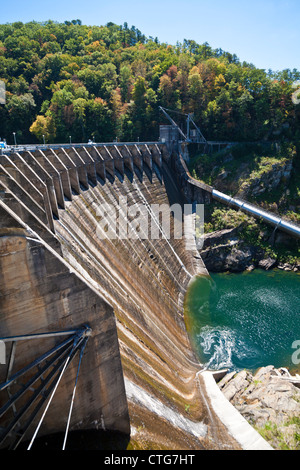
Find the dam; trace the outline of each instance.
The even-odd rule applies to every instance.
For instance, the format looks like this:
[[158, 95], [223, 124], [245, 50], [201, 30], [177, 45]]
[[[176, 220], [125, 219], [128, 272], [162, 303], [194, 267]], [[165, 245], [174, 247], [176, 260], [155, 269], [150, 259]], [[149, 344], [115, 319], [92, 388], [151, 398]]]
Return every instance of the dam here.
[[[203, 204], [212, 198], [210, 189], [198, 182], [191, 182], [185, 170], [183, 159], [163, 142], [143, 143], [115, 143], [14, 149], [0, 156], [0, 269], [1, 281], [0, 304], [0, 338], [5, 347], [5, 357], [0, 366], [0, 440], [2, 449], [17, 448], [20, 442], [28, 442], [34, 446], [34, 438], [60, 433], [86, 431], [116, 432], [128, 437], [133, 449], [239, 450], [247, 448], [222, 418], [215, 397], [211, 395], [212, 377], [201, 374], [201, 365], [191, 345], [183, 313], [184, 299], [187, 288], [195, 277], [209, 275], [187, 228], [181, 237], [165, 236], [161, 223], [152, 209], [157, 204], [161, 207], [191, 203]], [[153, 238], [140, 235], [131, 237], [105, 237], [99, 228], [101, 217], [98, 207], [113, 207], [120, 212], [120, 202], [126, 200], [131, 207], [138, 205], [146, 208], [149, 223], [157, 227], [160, 236]], [[128, 217], [128, 229], [137, 233], [135, 217]], [[253, 448], [265, 446], [258, 436], [254, 436]], [[111, 218], [106, 229], [110, 229], [115, 222]], [[175, 215], [171, 220], [172, 229], [176, 224]]]

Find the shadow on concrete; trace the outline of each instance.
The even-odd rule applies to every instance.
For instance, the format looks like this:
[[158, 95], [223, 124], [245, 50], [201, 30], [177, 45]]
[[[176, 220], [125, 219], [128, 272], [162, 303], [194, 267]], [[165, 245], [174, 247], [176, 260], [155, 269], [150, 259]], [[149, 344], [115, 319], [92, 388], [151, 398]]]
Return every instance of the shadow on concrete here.
[[[96, 430], [87, 430], [83, 431], [74, 431], [69, 433], [66, 445], [65, 450], [126, 450], [130, 440], [130, 436], [119, 432]], [[41, 437], [36, 439], [31, 449], [32, 450], [62, 450], [64, 435], [63, 433], [57, 433], [50, 435]], [[26, 450], [30, 442], [24, 442], [18, 446], [17, 450]]]

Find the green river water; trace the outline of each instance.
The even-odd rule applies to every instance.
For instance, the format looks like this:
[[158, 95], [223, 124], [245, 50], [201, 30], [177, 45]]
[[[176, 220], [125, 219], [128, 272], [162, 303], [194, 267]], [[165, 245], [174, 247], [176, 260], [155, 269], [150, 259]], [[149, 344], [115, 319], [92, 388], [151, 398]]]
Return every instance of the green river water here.
[[220, 369], [239, 370], [244, 369], [255, 370], [259, 367], [269, 365], [277, 367], [287, 367], [292, 373], [300, 371], [300, 274], [292, 272], [286, 272], [278, 270], [270, 271], [256, 270], [239, 274], [226, 273], [222, 274], [211, 274], [211, 277], [197, 277], [191, 284], [186, 295], [185, 310], [187, 326], [195, 349], [202, 364], [208, 369]]

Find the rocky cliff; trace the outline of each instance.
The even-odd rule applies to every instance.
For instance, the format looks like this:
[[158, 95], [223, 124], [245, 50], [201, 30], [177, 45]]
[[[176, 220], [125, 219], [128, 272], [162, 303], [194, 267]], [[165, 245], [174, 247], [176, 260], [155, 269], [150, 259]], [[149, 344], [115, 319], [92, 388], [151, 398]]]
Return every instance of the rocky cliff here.
[[[265, 240], [269, 240], [269, 245], [265, 249], [258, 241], [256, 244], [245, 240], [242, 231], [242, 226], [220, 230], [210, 233], [205, 233], [203, 241], [203, 245], [200, 251], [201, 256], [209, 272], [241, 272], [247, 270], [251, 271], [256, 268], [267, 270], [277, 268], [281, 270], [298, 272], [300, 269], [300, 263], [299, 259], [294, 257], [289, 260], [289, 246], [297, 246], [297, 241], [282, 233], [276, 235], [275, 249], [272, 250], [272, 246], [268, 235]], [[279, 257], [276, 247], [281, 246], [285, 247], [286, 254]]]
[[[299, 157], [296, 150], [293, 146], [286, 143], [279, 145], [238, 145], [213, 155], [197, 155], [191, 159], [190, 166], [193, 175], [201, 184], [208, 183], [214, 188], [228, 195], [253, 204], [275, 216], [280, 217], [294, 224], [299, 224]], [[260, 221], [239, 212], [224, 208], [219, 204], [215, 203], [207, 209], [205, 214], [206, 230], [204, 249], [201, 254], [209, 271], [231, 271], [236, 272], [257, 267], [264, 269], [270, 269], [274, 267], [281, 269], [298, 271], [300, 266], [299, 241]]]

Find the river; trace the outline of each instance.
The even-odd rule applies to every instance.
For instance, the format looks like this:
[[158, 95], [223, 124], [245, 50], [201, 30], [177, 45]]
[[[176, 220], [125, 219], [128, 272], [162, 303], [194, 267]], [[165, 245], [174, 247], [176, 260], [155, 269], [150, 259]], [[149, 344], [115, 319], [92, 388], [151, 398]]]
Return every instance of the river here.
[[206, 368], [215, 370], [225, 368], [232, 370], [239, 370], [243, 369], [254, 370], [262, 366], [271, 365], [278, 367], [286, 367], [292, 372], [300, 372], [300, 274], [277, 270], [271, 271], [253, 270], [255, 271], [236, 274], [231, 273], [213, 274], [209, 277], [197, 277], [191, 284], [188, 290], [185, 301], [185, 318], [192, 342], [201, 362]]

